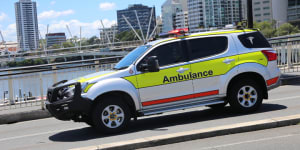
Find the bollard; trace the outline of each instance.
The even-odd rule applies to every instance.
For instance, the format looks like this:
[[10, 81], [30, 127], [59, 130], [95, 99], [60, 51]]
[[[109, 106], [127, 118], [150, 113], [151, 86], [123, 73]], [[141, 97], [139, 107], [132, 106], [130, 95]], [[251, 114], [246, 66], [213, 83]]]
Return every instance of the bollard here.
[[99, 72], [99, 63], [101, 62], [98, 61], [93, 62], [95, 63], [95, 71], [98, 72]]
[[292, 57], [291, 52], [292, 54], [292, 42], [291, 44], [289, 37], [288, 39], [287, 54], [287, 68], [290, 69], [292, 68], [291, 57]]
[[[12, 76], [9, 76], [8, 82], [9, 90], [8, 89], [9, 98], [8, 96], [11, 105], [14, 105], [14, 102], [13, 93], [14, 95], [13, 90], [13, 85]], [[13, 73], [11, 72], [13, 71], [8, 71], [9, 74]]]
[[39, 75], [40, 73], [39, 79], [40, 77], [40, 93], [41, 105], [41, 109], [44, 110], [45, 108], [45, 106], [43, 96], [43, 85], [42, 74], [40, 71]]
[[22, 99], [22, 92], [20, 88], [19, 91], [19, 98]]
[[56, 83], [57, 81], [57, 70], [54, 69], [58, 68], [56, 66], [52, 66], [53, 74], [53, 83]]
[[28, 97], [32, 97], [32, 94], [29, 90], [28, 95]]

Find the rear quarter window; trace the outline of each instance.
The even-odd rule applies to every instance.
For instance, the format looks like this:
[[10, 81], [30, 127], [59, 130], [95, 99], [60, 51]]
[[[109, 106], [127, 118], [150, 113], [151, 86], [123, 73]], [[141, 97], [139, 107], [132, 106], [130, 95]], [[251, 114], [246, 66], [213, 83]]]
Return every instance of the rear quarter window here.
[[191, 51], [191, 60], [207, 57], [219, 54], [223, 52], [227, 49], [228, 45], [228, 41], [227, 37], [223, 37], [211, 37], [194, 39], [188, 40]]
[[264, 36], [259, 32], [252, 32], [254, 33], [249, 33], [243, 34], [238, 36], [239, 40], [240, 40], [244, 47], [249, 48], [271, 48], [271, 46]]

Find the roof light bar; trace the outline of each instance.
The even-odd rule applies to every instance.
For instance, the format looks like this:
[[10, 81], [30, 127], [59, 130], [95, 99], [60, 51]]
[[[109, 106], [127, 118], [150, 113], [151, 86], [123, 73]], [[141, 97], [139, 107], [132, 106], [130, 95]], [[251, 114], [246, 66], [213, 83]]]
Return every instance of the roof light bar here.
[[162, 33], [158, 36], [163, 37], [174, 37], [174, 35], [177, 36], [183, 36], [190, 31], [189, 30], [188, 28], [181, 28], [179, 29], [172, 30], [166, 33]]

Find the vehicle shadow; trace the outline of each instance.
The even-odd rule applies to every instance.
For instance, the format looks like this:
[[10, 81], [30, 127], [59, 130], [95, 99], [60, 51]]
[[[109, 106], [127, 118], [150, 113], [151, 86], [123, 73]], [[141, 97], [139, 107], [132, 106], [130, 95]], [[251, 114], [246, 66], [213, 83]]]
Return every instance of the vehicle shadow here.
[[113, 135], [106, 135], [98, 133], [91, 127], [87, 127], [79, 129], [71, 130], [67, 130], [53, 135], [48, 138], [52, 141], [67, 142], [85, 141], [93, 139], [97, 139], [107, 137], [119, 136], [124, 134], [133, 133], [145, 130], [149, 130], [157, 132], [168, 130], [167, 127], [180, 125], [206, 121], [215, 120], [233, 117], [241, 116], [245, 116], [253, 114], [256, 114], [285, 109], [287, 108], [286, 106], [277, 104], [262, 104], [261, 108], [257, 111], [253, 113], [249, 114], [238, 114], [232, 111], [230, 107], [226, 107], [220, 110], [206, 109], [192, 111], [175, 114], [171, 114], [165, 115], [155, 116], [147, 118], [141, 118], [136, 121], [132, 121], [130, 125], [129, 130], [125, 132]]

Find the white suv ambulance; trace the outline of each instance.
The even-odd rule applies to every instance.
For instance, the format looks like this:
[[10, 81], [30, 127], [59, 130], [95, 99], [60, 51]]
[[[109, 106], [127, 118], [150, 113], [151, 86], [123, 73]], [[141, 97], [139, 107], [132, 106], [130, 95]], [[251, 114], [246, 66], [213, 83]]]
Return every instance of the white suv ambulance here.
[[[84, 77], [69, 81], [62, 81], [53, 85], [48, 89], [46, 107], [53, 116], [61, 120], [70, 120], [86, 122], [101, 132], [108, 133], [114, 133], [119, 132], [125, 129], [132, 118], [136, 119], [137, 117], [190, 108], [201, 106], [209, 106], [213, 108], [224, 107], [228, 102], [234, 110], [245, 113], [254, 111], [258, 109], [262, 103], [262, 100], [268, 98], [268, 90], [280, 86], [280, 72], [277, 66], [277, 55], [268, 42], [259, 31], [250, 29], [244, 29], [240, 30], [231, 30], [213, 31], [181, 36], [154, 41], [141, 46], [132, 51], [119, 62], [112, 71], [108, 71], [98, 72]], [[177, 30], [174, 32], [183, 33]]]

